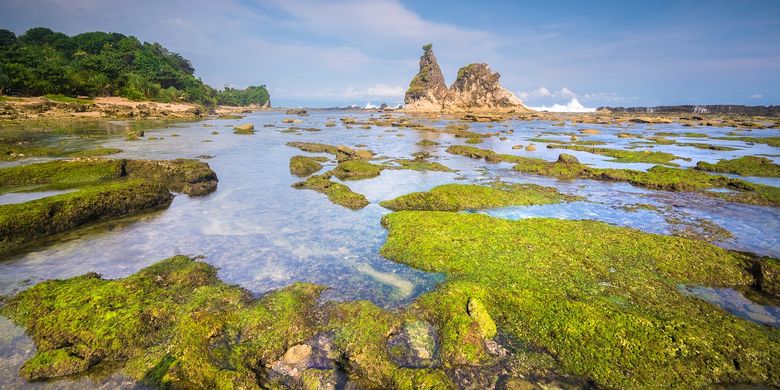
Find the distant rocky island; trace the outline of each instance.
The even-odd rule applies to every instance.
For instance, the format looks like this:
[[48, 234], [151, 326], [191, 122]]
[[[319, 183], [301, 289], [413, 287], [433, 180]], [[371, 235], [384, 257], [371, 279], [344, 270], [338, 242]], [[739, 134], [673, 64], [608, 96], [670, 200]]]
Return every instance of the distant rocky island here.
[[757, 106], [735, 105], [675, 105], [671, 106], [639, 107], [599, 107], [596, 111], [602, 111], [607, 110], [611, 112], [640, 113], [671, 114], [725, 114], [738, 115], [761, 116], [780, 116], [780, 106]]
[[419, 72], [413, 78], [405, 95], [404, 111], [413, 112], [480, 112], [503, 113], [522, 113], [530, 111], [516, 95], [501, 86], [499, 82], [500, 74], [496, 72], [492, 72], [486, 63], [473, 63], [460, 68], [455, 81], [448, 89], [443, 75], [433, 52], [431, 43], [423, 46], [424, 52], [420, 59]]

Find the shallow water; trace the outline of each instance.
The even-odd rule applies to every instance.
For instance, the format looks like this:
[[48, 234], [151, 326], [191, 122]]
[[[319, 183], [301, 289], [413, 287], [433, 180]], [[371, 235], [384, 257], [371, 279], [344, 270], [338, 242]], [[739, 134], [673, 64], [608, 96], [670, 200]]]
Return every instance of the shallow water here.
[[[482, 211], [490, 215], [512, 219], [535, 217], [596, 220], [662, 234], [670, 234], [669, 215], [682, 220], [706, 219], [730, 231], [733, 237], [716, 243], [724, 247], [780, 257], [780, 209], [731, 203], [697, 194], [645, 190], [625, 183], [609, 183], [586, 180], [564, 181], [514, 172], [508, 163], [491, 164], [445, 153], [449, 144], [462, 144], [464, 140], [448, 134], [395, 127], [346, 128], [337, 118], [350, 115], [362, 120], [373, 114], [361, 112], [315, 111], [296, 127], [315, 127], [323, 131], [280, 132], [290, 126], [280, 123], [288, 115], [278, 112], [258, 112], [239, 120], [214, 120], [174, 124], [146, 131], [145, 139], [127, 142], [119, 135], [108, 136], [100, 145], [124, 150], [114, 157], [162, 159], [205, 157], [220, 179], [217, 192], [198, 199], [179, 194], [168, 209], [98, 224], [50, 239], [32, 250], [0, 261], [0, 294], [10, 294], [49, 278], [63, 278], [94, 271], [110, 278], [123, 277], [164, 258], [178, 254], [203, 256], [203, 260], [219, 268], [219, 277], [258, 294], [302, 280], [331, 286], [324, 299], [368, 299], [384, 307], [402, 306], [443, 280], [443, 276], [423, 272], [383, 259], [377, 252], [387, 236], [379, 221], [388, 212], [376, 203], [413, 191], [423, 191], [444, 183], [488, 182], [496, 179], [558, 187], [561, 192], [584, 197], [582, 201], [553, 205], [506, 208]], [[314, 191], [293, 189], [290, 185], [300, 180], [288, 172], [289, 157], [305, 153], [284, 144], [291, 140], [365, 147], [386, 158], [410, 158], [413, 152], [425, 151], [439, 157], [436, 161], [459, 171], [454, 173], [385, 170], [378, 178], [346, 182], [353, 191], [364, 194], [372, 204], [356, 212], [330, 203], [325, 196]], [[472, 131], [491, 132], [514, 130], [503, 142], [495, 136], [476, 146], [501, 152], [554, 160], [562, 152], [573, 154], [582, 162], [601, 167], [647, 169], [653, 165], [615, 163], [607, 157], [581, 152], [550, 149], [537, 142], [538, 151], [512, 150], [513, 144], [527, 145], [532, 137], [569, 139], [568, 133], [577, 133], [580, 140], [604, 140], [608, 147], [627, 147], [639, 139], [618, 139], [617, 132], [629, 132], [649, 136], [658, 131], [700, 132], [722, 137], [734, 128], [686, 128], [676, 125], [634, 125], [627, 127], [580, 125], [553, 126], [551, 122], [507, 122], [494, 124], [472, 123]], [[0, 387], [19, 385], [16, 371], [32, 346], [17, 328], [2, 319], [0, 327]], [[778, 154], [778, 149], [760, 144], [693, 138], [689, 141], [739, 146], [739, 150], [726, 152], [657, 144], [652, 150], [668, 151], [693, 160], [679, 162], [686, 167], [699, 161], [759, 154]], [[233, 135], [233, 124], [254, 122], [256, 135]], [[728, 308], [737, 298], [730, 295], [709, 302]], [[602, 134], [587, 137], [576, 132], [581, 128], [599, 128]], [[436, 140], [443, 145], [422, 147], [414, 144], [422, 139]], [[750, 135], [777, 136], [777, 130], [756, 130]], [[652, 204], [658, 210], [626, 209], [637, 204]], [[441, 128], [447, 123], [423, 120]], [[336, 121], [337, 127], [324, 127], [327, 121]], [[556, 132], [558, 137], [541, 132]]]

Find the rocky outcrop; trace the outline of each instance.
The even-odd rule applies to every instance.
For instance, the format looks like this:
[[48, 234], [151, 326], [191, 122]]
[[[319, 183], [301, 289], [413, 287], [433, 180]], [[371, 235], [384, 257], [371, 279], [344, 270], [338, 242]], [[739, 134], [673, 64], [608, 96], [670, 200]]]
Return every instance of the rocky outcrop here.
[[420, 59], [419, 66], [420, 70], [411, 81], [405, 96], [405, 108], [423, 111], [436, 111], [440, 110], [448, 99], [448, 92], [443, 75], [432, 50], [432, 44], [423, 45], [424, 52]]
[[514, 110], [521, 108], [525, 110], [521, 100], [511, 92], [502, 87], [499, 82], [500, 74], [496, 72], [492, 72], [486, 63], [466, 65], [460, 69], [456, 80], [449, 89], [449, 98], [444, 107], [469, 111], [476, 110], [499, 111]]
[[497, 112], [504, 113], [529, 111], [515, 95], [501, 86], [499, 82], [500, 74], [496, 72], [492, 72], [487, 64], [470, 64], [461, 68], [454, 83], [448, 88], [432, 50], [432, 45], [428, 44], [423, 47], [424, 52], [420, 60], [420, 69], [418, 73], [412, 80], [405, 96], [404, 110], [415, 112]]

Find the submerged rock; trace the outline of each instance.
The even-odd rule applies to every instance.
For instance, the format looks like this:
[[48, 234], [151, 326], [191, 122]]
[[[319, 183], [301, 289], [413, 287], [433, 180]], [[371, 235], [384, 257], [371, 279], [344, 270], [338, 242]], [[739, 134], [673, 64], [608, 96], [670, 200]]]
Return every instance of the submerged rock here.
[[240, 134], [249, 135], [254, 134], [254, 124], [250, 123], [244, 123], [246, 124], [241, 124], [234, 126], [234, 130], [233, 133], [236, 134]]
[[402, 367], [413, 368], [420, 368], [431, 367], [439, 364], [438, 359], [438, 338], [434, 328], [430, 323], [418, 320], [405, 322], [402, 328], [388, 339], [387, 348], [391, 358], [395, 363]]

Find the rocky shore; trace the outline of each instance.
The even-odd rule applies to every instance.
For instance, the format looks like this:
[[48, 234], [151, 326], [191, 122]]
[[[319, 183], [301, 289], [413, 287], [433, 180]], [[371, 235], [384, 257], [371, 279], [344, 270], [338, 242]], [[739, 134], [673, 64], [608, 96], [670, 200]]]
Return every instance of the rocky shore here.
[[251, 112], [255, 110], [269, 108], [264, 106], [249, 106], [245, 107], [227, 106], [219, 106], [214, 109], [191, 103], [167, 103], [147, 101], [135, 101], [118, 97], [99, 97], [92, 99], [69, 98], [58, 96], [56, 97], [3, 97], [0, 101], [0, 120], [7, 119], [11, 120], [51, 118], [97, 119], [101, 118], [112, 119], [197, 119], [212, 114], [220, 115]]

